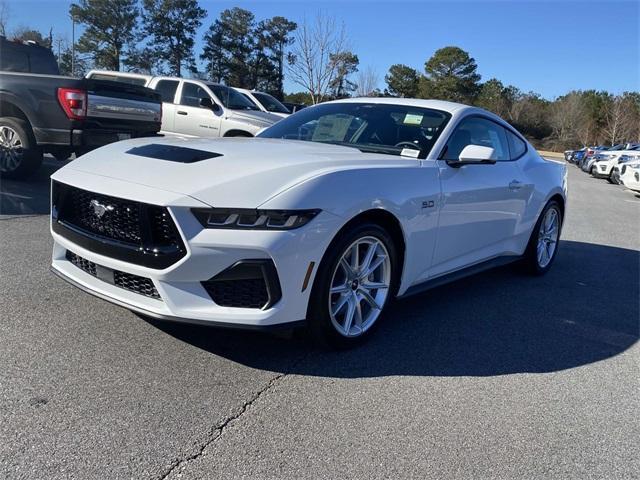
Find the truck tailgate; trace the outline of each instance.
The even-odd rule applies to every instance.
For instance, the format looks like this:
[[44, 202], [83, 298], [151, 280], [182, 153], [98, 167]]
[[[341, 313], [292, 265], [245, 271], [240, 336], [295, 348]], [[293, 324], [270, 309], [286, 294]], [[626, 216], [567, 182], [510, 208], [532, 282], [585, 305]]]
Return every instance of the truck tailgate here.
[[95, 119], [109, 119], [148, 123], [161, 121], [161, 103], [160, 96], [152, 90], [144, 87], [109, 81], [86, 79], [87, 101], [87, 117]]

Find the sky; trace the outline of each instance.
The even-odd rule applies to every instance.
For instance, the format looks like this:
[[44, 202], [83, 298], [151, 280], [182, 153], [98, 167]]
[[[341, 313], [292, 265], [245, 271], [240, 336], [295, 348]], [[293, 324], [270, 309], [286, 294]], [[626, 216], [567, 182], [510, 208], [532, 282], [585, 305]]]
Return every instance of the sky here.
[[[461, 1], [375, 1], [371, 0], [309, 1], [227, 1], [199, 0], [200, 5], [208, 11], [208, 16], [197, 35], [196, 52], [201, 50], [203, 33], [222, 10], [238, 6], [252, 11], [258, 20], [278, 15], [299, 23], [311, 19], [320, 11], [344, 22], [352, 51], [358, 55], [361, 67], [371, 66], [379, 74], [379, 87], [384, 88], [384, 76], [391, 64], [404, 63], [423, 72], [425, 61], [439, 48], [450, 45], [460, 46], [475, 58], [483, 81], [493, 77], [526, 91], [535, 91], [550, 100], [573, 89], [590, 89], [605, 90], [615, 93], [640, 89], [640, 5], [639, 1]], [[53, 28], [54, 35], [61, 35], [71, 39], [71, 22], [68, 16], [69, 0], [4, 0], [9, 6], [9, 31], [19, 26], [29, 26], [47, 33]], [[285, 90], [290, 92], [302, 89], [285, 78]]]

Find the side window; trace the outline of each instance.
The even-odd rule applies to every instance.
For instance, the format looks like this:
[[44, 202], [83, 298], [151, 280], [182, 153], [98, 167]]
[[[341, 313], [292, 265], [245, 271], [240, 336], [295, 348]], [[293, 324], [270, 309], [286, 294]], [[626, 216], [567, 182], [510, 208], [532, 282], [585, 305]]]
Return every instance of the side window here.
[[202, 88], [196, 84], [188, 82], [185, 82], [183, 85], [180, 102], [181, 105], [189, 106], [194, 107], [200, 107], [200, 99], [205, 98], [211, 98], [209, 94]]
[[526, 144], [521, 139], [511, 132], [507, 131], [507, 136], [509, 147], [510, 153], [510, 157], [513, 161], [518, 158], [524, 154], [526, 150]]
[[506, 161], [510, 160], [509, 150], [507, 136], [505, 129], [496, 123], [486, 119], [478, 117], [470, 117], [463, 120], [456, 128], [447, 143], [445, 153], [443, 157], [446, 160], [457, 160], [464, 147], [468, 145], [476, 145], [489, 147], [494, 149], [494, 159], [498, 161]]
[[180, 81], [170, 80], [159, 80], [154, 89], [156, 91], [160, 94], [163, 102], [168, 103], [173, 103], [176, 91]]

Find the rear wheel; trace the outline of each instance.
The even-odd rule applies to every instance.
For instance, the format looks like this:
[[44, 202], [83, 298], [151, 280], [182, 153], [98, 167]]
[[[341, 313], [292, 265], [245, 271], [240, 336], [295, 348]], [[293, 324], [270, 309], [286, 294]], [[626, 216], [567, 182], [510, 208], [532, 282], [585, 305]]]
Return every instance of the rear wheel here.
[[319, 267], [311, 294], [307, 318], [312, 335], [322, 344], [337, 348], [349, 348], [368, 336], [378, 322], [386, 305], [395, 292], [397, 268], [397, 252], [392, 239], [384, 229], [375, 224], [368, 223], [351, 227], [332, 243]]
[[28, 124], [24, 121], [20, 119], [12, 117], [2, 117], [0, 120], [0, 175], [4, 178], [10, 178], [17, 179], [26, 178], [37, 170], [43, 162], [43, 153], [41, 149], [37, 147], [31, 130]]
[[545, 207], [540, 216], [533, 231], [522, 262], [526, 270], [535, 275], [541, 275], [546, 273], [550, 268], [557, 254], [562, 223], [562, 211], [558, 202], [552, 199]]

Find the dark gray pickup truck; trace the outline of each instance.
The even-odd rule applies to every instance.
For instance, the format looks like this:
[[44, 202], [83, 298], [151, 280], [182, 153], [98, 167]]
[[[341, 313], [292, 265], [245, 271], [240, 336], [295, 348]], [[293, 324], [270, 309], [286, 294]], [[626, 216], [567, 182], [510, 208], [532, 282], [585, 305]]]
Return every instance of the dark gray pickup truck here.
[[140, 86], [113, 82], [60, 76], [57, 64], [51, 50], [30, 42], [16, 42], [0, 37], [0, 176], [7, 178], [24, 178], [36, 171], [42, 163], [43, 153], [49, 153], [60, 159], [66, 159], [73, 153], [78, 155], [92, 149], [115, 141], [136, 137], [156, 135], [160, 129], [162, 103], [159, 95], [152, 90]]

